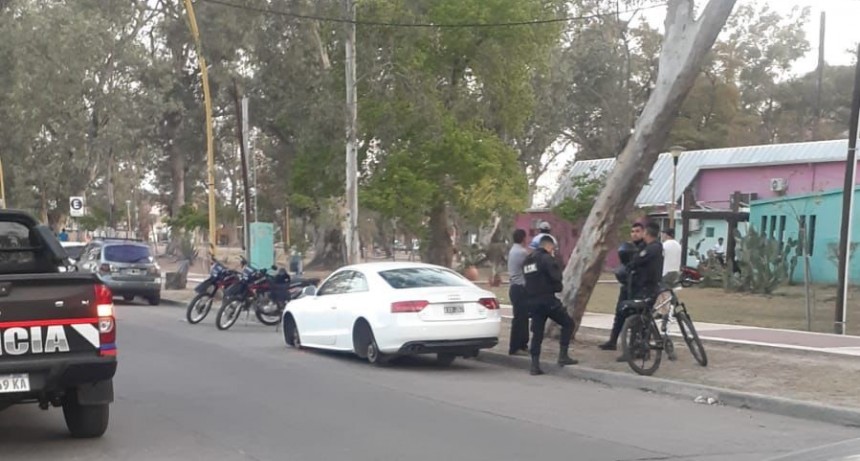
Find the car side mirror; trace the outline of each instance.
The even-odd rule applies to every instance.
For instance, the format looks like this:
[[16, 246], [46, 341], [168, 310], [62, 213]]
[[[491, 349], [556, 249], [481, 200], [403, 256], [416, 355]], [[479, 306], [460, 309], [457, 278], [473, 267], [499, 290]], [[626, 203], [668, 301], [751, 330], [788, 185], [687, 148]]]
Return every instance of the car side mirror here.
[[303, 295], [307, 297], [311, 297], [316, 296], [317, 292], [317, 290], [315, 286], [305, 286], [302, 291]]

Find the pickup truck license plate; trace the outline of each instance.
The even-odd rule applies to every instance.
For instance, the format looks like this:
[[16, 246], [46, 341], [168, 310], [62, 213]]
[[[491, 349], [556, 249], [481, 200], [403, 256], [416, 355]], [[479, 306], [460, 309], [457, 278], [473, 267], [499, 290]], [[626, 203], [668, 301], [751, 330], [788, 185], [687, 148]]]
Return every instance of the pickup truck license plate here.
[[137, 269], [131, 269], [127, 272], [131, 275], [140, 275], [141, 271]]
[[444, 313], [447, 314], [460, 314], [464, 313], [464, 305], [460, 304], [458, 305], [448, 305], [444, 306]]
[[11, 393], [26, 392], [30, 391], [29, 374], [13, 374], [11, 375], [0, 375], [0, 393]]

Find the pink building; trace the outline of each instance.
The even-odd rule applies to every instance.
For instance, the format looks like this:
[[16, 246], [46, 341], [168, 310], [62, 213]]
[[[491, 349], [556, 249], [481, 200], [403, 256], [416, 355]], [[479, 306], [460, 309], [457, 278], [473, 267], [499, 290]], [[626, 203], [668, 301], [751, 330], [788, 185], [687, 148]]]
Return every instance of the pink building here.
[[694, 197], [699, 204], [719, 208], [729, 208], [728, 197], [737, 190], [745, 194], [755, 194], [756, 199], [769, 199], [784, 196], [794, 196], [837, 189], [843, 186], [845, 170], [845, 161], [802, 162], [790, 161], [785, 164], [702, 167], [693, 184]]

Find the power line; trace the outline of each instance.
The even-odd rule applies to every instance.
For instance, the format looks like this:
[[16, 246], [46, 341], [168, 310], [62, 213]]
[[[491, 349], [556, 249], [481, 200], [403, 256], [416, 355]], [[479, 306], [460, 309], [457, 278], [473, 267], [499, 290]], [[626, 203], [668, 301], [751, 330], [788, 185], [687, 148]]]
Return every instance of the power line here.
[[644, 10], [654, 9], [667, 6], [666, 2], [654, 4], [612, 13], [598, 13], [586, 15], [521, 21], [490, 23], [405, 23], [374, 21], [354, 20], [343, 18], [309, 15], [262, 7], [258, 7], [233, 3], [223, 0], [201, 0], [205, 2], [231, 8], [281, 16], [297, 19], [325, 22], [354, 24], [364, 26], [415, 28], [485, 28], [525, 26], [577, 21], [600, 18], [620, 14], [633, 13]]

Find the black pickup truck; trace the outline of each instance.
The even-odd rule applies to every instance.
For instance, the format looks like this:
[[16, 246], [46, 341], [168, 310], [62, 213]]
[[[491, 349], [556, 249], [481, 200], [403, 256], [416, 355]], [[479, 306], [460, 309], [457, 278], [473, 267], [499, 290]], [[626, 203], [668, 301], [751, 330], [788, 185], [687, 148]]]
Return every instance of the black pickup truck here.
[[36, 403], [43, 409], [62, 407], [67, 427], [74, 438], [100, 437], [107, 429], [109, 418], [109, 406], [113, 399], [112, 380], [117, 367], [116, 328], [111, 291], [99, 281], [95, 274], [66, 271], [67, 260], [65, 252], [54, 234], [28, 214], [16, 211], [0, 210], [0, 411], [15, 404]]

